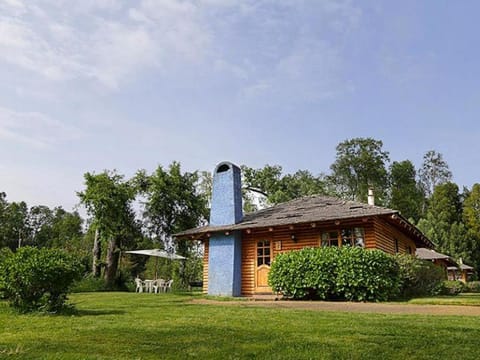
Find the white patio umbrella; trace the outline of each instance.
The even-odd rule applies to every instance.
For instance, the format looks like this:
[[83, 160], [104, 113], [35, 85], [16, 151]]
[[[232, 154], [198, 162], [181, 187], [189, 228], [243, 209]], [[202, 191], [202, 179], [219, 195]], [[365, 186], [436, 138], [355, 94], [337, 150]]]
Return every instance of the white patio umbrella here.
[[157, 271], [158, 273], [158, 257], [165, 258], [172, 260], [183, 260], [187, 258], [174, 253], [168, 253], [167, 251], [159, 249], [146, 249], [144, 250], [137, 250], [125, 251], [125, 253], [140, 255], [157, 257], [156, 258], [155, 265], [155, 278], [159, 277], [158, 276]]

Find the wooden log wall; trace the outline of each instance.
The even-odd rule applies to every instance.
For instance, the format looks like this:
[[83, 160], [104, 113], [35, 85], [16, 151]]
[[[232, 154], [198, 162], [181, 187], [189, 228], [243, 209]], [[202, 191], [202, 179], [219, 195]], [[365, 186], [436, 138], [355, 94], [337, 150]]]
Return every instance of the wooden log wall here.
[[376, 218], [374, 222], [374, 231], [376, 244], [375, 248], [382, 250], [390, 254], [396, 254], [395, 244], [395, 240], [399, 241], [398, 242], [398, 253], [408, 253], [409, 248], [413, 254], [415, 254], [416, 246], [414, 241], [407, 235], [382, 218]]
[[[268, 240], [271, 242], [272, 262], [277, 254], [302, 249], [308, 247], [321, 247], [321, 233], [328, 231], [332, 231], [356, 227], [361, 227], [364, 229], [365, 239], [365, 248], [375, 248], [375, 243], [374, 224], [372, 219], [358, 220], [343, 221], [337, 224], [333, 222], [326, 224], [317, 225], [307, 224], [296, 225], [292, 227], [288, 226], [277, 227], [270, 229], [251, 230], [250, 232], [244, 231], [242, 235], [242, 278], [241, 291], [243, 296], [252, 296], [257, 292], [256, 285], [256, 242], [263, 240]], [[295, 236], [295, 241], [290, 237], [293, 233]], [[265, 290], [261, 289], [262, 293]]]

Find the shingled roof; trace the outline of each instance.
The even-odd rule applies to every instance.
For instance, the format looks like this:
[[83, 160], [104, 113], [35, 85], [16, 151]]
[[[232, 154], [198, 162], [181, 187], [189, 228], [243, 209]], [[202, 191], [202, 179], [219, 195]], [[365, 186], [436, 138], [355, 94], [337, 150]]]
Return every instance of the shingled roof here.
[[306, 223], [351, 219], [371, 216], [400, 214], [395, 210], [353, 201], [348, 201], [332, 197], [315, 195], [315, 196], [305, 197], [293, 200], [251, 213], [245, 215], [241, 222], [232, 225], [218, 226], [205, 226], [188, 230], [175, 234], [175, 237], [183, 237], [221, 231], [228, 231], [259, 228]]

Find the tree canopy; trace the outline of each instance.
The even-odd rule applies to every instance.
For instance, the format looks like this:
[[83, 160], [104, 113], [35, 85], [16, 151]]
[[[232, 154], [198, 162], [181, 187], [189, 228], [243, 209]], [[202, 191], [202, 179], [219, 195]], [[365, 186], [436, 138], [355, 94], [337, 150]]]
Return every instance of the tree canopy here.
[[379, 203], [383, 203], [386, 195], [388, 182], [388, 173], [386, 167], [389, 161], [389, 153], [383, 150], [383, 142], [370, 138], [353, 138], [355, 139], [346, 140], [338, 144], [336, 148], [336, 157], [335, 161], [330, 168], [332, 172], [329, 178], [330, 183], [332, 184], [336, 193], [342, 197], [365, 202], [367, 198], [369, 188], [373, 188]]
[[[101, 272], [110, 284], [123, 274], [119, 270], [120, 250], [154, 246], [176, 251], [189, 258], [183, 270], [183, 283], [189, 277], [196, 278], [201, 268], [201, 248], [197, 242], [172, 241], [173, 234], [208, 222], [212, 182], [212, 174], [206, 171], [183, 172], [179, 162], [172, 162], [168, 167], [159, 166], [151, 173], [140, 169], [131, 180], [115, 171], [106, 170], [98, 174], [88, 172], [84, 174], [85, 188], [77, 194], [89, 217], [85, 222], [77, 211], [69, 212], [59, 207], [50, 208], [43, 205], [28, 206], [24, 201], [8, 202], [6, 193], [0, 191], [0, 248], [15, 250], [26, 245], [37, 247], [62, 248], [80, 255], [92, 264], [93, 275], [98, 276]], [[339, 143], [336, 148], [336, 156], [330, 167], [330, 172], [314, 174], [308, 170], [297, 170], [287, 174], [280, 165], [266, 165], [261, 168], [242, 167], [245, 212], [310, 195], [330, 195], [365, 203], [370, 186], [374, 189], [377, 205], [383, 205], [400, 211], [405, 217], [410, 219], [437, 245], [437, 249], [473, 265], [480, 271], [480, 184], [474, 184], [472, 188], [464, 187], [461, 193], [457, 184], [451, 182], [452, 174], [440, 151], [432, 150], [426, 152], [418, 169], [410, 160], [390, 162], [390, 155], [383, 147], [383, 142], [372, 138], [352, 138]], [[145, 261], [124, 265], [134, 274], [144, 270]]]

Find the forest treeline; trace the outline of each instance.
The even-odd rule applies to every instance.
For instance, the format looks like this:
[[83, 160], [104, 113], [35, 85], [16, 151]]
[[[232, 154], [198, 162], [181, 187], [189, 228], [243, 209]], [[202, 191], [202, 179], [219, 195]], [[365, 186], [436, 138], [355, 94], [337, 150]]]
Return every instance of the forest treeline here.
[[[77, 211], [69, 212], [60, 207], [51, 208], [40, 205], [30, 207], [24, 202], [9, 202], [6, 193], [0, 193], [0, 248], [15, 250], [23, 246], [62, 248], [83, 258], [86, 273], [94, 277], [103, 277], [108, 287], [115, 287], [119, 280], [133, 276], [145, 269], [145, 258], [134, 261], [121, 258], [122, 250], [139, 248], [161, 248], [175, 251], [189, 259], [176, 269], [178, 282], [183, 286], [201, 277], [201, 245], [190, 241], [172, 241], [172, 234], [207, 223], [212, 182], [211, 173], [206, 171], [183, 172], [180, 163], [174, 162], [167, 167], [158, 166], [151, 174], [141, 169], [130, 179], [112, 169], [97, 174], [88, 172], [84, 176], [84, 189], [78, 192], [79, 205], [86, 207], [88, 218], [83, 220]], [[382, 141], [369, 138], [354, 138], [339, 143], [336, 148], [336, 156], [328, 171], [315, 174], [308, 170], [299, 170], [293, 173], [285, 173], [280, 165], [266, 165], [262, 168], [242, 167], [244, 191], [244, 210], [248, 212], [303, 196], [318, 194], [365, 202], [369, 188], [374, 189], [376, 204], [398, 210], [428, 236], [438, 250], [475, 267], [477, 271], [480, 267], [480, 184], [461, 189], [452, 180], [452, 174], [441, 153], [434, 150], [425, 152], [421, 166], [417, 169], [409, 159], [391, 161], [389, 152], [384, 149]]]

